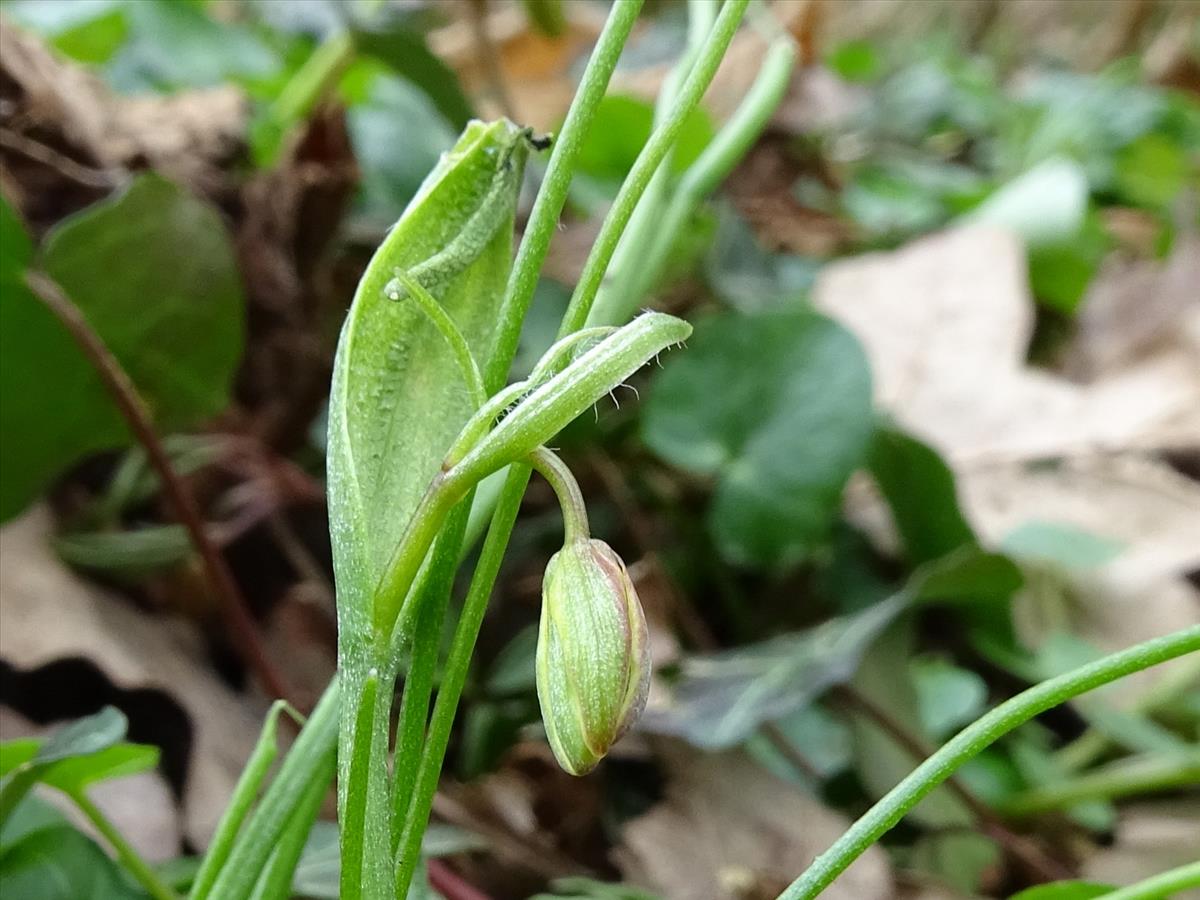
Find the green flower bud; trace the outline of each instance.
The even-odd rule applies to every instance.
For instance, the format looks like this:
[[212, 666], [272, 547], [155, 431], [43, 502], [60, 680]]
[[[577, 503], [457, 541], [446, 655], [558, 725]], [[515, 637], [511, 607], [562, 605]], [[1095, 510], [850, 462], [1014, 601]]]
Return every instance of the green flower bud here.
[[543, 598], [536, 661], [537, 686], [543, 721], [552, 750], [562, 768], [575, 776], [589, 772], [640, 715], [645, 705], [650, 675], [647, 626], [641, 605], [624, 563], [605, 542], [588, 538], [571, 539], [548, 563], [543, 584]]

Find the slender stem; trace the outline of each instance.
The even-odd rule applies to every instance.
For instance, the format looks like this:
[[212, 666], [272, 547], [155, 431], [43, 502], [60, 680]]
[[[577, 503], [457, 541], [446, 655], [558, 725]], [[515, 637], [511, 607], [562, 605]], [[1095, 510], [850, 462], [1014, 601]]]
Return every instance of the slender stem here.
[[559, 335], [564, 335], [583, 327], [588, 317], [592, 304], [620, 238], [642, 194], [670, 149], [688, 117], [698, 104], [711, 81], [744, 14], [749, 0], [726, 0], [692, 70], [689, 74], [667, 119], [655, 130], [637, 158], [607, 215], [590, 253], [563, 320]]
[[1200, 651], [1200, 625], [1125, 649], [1038, 685], [1001, 704], [964, 729], [936, 752], [868, 811], [779, 896], [784, 900], [808, 900], [818, 895], [842, 872], [939, 784], [964, 763], [1001, 737], [1037, 715], [1074, 697], [1132, 673], [1187, 654]]
[[[487, 401], [488, 395], [477, 363], [465, 337], [440, 303], [414, 278], [406, 271], [395, 269], [395, 277], [409, 294], [418, 304], [426, 316], [441, 335], [449, 347], [472, 398], [473, 405], [478, 409]], [[390, 300], [400, 300], [400, 292], [385, 289]]]
[[479, 562], [473, 574], [445, 667], [403, 830], [396, 859], [396, 897], [406, 897], [419, 859], [421, 843], [436, 789], [458, 704], [465, 683], [478, 634], [518, 511], [530, 471], [527, 465], [513, 465], [481, 551]]
[[154, 427], [151, 414], [136, 387], [119, 362], [61, 286], [44, 272], [29, 271], [24, 278], [32, 291], [63, 324], [101, 379], [131, 431], [143, 448], [203, 564], [206, 579], [213, 593], [221, 602], [243, 660], [273, 698], [289, 698], [283, 679], [267, 655], [255, 621], [237, 583], [220, 552], [208, 534], [198, 505], [174, 467]]
[[1022, 792], [1002, 804], [1001, 811], [1010, 816], [1023, 817], [1071, 806], [1077, 803], [1092, 800], [1105, 800], [1185, 786], [1200, 785], [1200, 750], [1178, 756], [1142, 756], [1124, 759], [1075, 778], [1051, 783]]
[[118, 830], [91, 801], [82, 790], [68, 794], [73, 801], [117, 854], [118, 861], [146, 890], [156, 900], [179, 900], [178, 896], [163, 882], [150, 866], [125, 839]]
[[291, 78], [287, 82], [269, 109], [270, 120], [282, 127], [308, 115], [332, 87], [338, 77], [353, 58], [355, 46], [353, 36], [343, 29], [332, 32], [317, 46]]
[[[1038, 881], [1047, 882], [1070, 877], [1070, 872], [1065, 866], [1050, 857], [1036, 844], [1008, 828], [998, 814], [978, 797], [956, 776], [950, 774], [945, 782], [945, 787], [954, 794], [988, 833], [1028, 870]], [[932, 755], [933, 751], [920, 736], [913, 733], [875, 701], [849, 685], [844, 685], [835, 689], [835, 695], [871, 720], [917, 761], [922, 762]]]
[[552, 487], [560, 504], [564, 521], [564, 545], [577, 540], [587, 540], [590, 535], [586, 504], [578, 484], [570, 470], [560, 457], [545, 447], [540, 447], [530, 455], [530, 464]]
[[713, 192], [745, 154], [763, 130], [786, 93], [796, 58], [794, 42], [786, 36], [773, 41], [752, 87], [731, 118], [681, 178], [664, 213], [657, 217], [649, 245], [639, 243], [636, 263], [627, 279], [613, 279], [613, 288], [601, 291], [588, 318], [589, 324], [604, 324], [625, 321], [659, 280], [689, 218], [703, 199]]
[[1102, 895], [1103, 900], [1162, 900], [1175, 896], [1178, 892], [1191, 888], [1200, 887], [1200, 860], [1155, 875], [1133, 885]]
[[392, 794], [392, 831], [390, 853], [395, 854], [409, 805], [424, 742], [435, 673], [440, 650], [443, 626], [474, 491], [452, 511], [439, 537], [429, 564], [426, 568], [419, 591], [420, 605], [414, 630], [410, 663], [405, 677], [395, 741]]
[[615, 0], [559, 133], [521, 242], [499, 311], [496, 342], [485, 371], [485, 379], [490, 390], [495, 391], [504, 383], [515, 355], [522, 325], [567, 196], [575, 165], [625, 43], [638, 16], [643, 0]]

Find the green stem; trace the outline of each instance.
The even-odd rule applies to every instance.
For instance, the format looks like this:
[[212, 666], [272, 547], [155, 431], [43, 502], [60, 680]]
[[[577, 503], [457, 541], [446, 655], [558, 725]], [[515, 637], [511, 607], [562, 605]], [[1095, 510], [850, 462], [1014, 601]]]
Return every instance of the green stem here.
[[545, 447], [540, 447], [530, 455], [530, 463], [552, 487], [560, 504], [564, 521], [564, 544], [568, 544], [576, 540], [587, 540], [590, 534], [586, 505], [580, 488], [567, 465], [554, 453]]
[[293, 811], [318, 781], [328, 787], [326, 760], [337, 745], [340, 698], [340, 676], [335, 676], [304, 725], [259, 804], [248, 820], [211, 892], [211, 896], [226, 900], [243, 900], [250, 895], [280, 838]]
[[[1153, 687], [1139, 698], [1128, 712], [1135, 714], [1150, 714], [1174, 700], [1182, 692], [1195, 687], [1200, 677], [1200, 656], [1172, 667], [1157, 680]], [[1093, 725], [1075, 740], [1056, 752], [1055, 761], [1066, 772], [1079, 771], [1104, 754], [1113, 743], [1113, 737]]]
[[964, 763], [1001, 737], [1037, 715], [1074, 697], [1132, 673], [1187, 654], [1200, 651], [1200, 625], [1134, 646], [1037, 685], [1001, 704], [964, 729], [942, 747], [869, 810], [780, 895], [781, 900], [808, 900], [819, 895], [831, 882], [929, 793]]
[[414, 630], [410, 663], [405, 677], [395, 742], [392, 794], [392, 831], [390, 853], [394, 855], [410, 802], [425, 735], [444, 622], [472, 501], [473, 491], [451, 514], [437, 542], [419, 591], [420, 605]]
[[480, 558], [471, 581], [444, 670], [403, 829], [396, 858], [396, 897], [406, 897], [420, 856], [421, 842], [427, 823], [459, 701], [467, 676], [477, 637], [519, 508], [530, 471], [527, 465], [513, 465], [480, 554]]
[[189, 893], [190, 900], [207, 900], [216, 881], [232, 850], [239, 832], [278, 753], [277, 730], [279, 716], [286, 710], [295, 715], [284, 700], [274, 702], [267, 715], [259, 739], [242, 771], [232, 796], [226, 807]]
[[328, 752], [324, 764], [327, 773], [322, 773], [305, 788], [288, 819], [287, 824], [272, 852], [252, 895], [250, 900], [286, 900], [293, 895], [291, 890], [295, 869], [329, 788], [336, 765], [336, 749], [331, 747]]
[[[471, 396], [473, 405], [478, 409], [487, 401], [488, 396], [480, 370], [466, 339], [444, 308], [421, 284], [406, 271], [395, 269], [395, 278], [419, 306], [449, 347]], [[384, 292], [391, 300], [402, 300], [401, 292], [389, 285]]]
[[750, 0], [726, 0], [682, 88], [669, 116], [654, 131], [635, 161], [602, 225], [573, 294], [560, 331], [563, 336], [583, 327], [618, 242], [644, 191], [673, 144], [691, 112], [697, 107], [741, 21]]
[[520, 245], [499, 311], [496, 341], [485, 372], [485, 381], [493, 393], [503, 385], [515, 355], [522, 325], [537, 284], [538, 278], [565, 203], [578, 157], [622, 51], [639, 13], [643, 0], [615, 0], [558, 135]]
[[1200, 860], [1155, 875], [1136, 884], [1102, 895], [1103, 900], [1165, 900], [1184, 890], [1200, 886]]
[[125, 839], [115, 827], [82, 791], [68, 793], [72, 800], [117, 854], [117, 860], [145, 889], [156, 900], [179, 900], [178, 896], [163, 882], [151, 867]]
[[1012, 817], [1023, 817], [1071, 806], [1077, 803], [1093, 800], [1109, 800], [1134, 795], [1200, 784], [1200, 751], [1194, 751], [1181, 756], [1146, 756], [1124, 759], [1076, 778], [1052, 783], [1025, 791], [998, 805], [999, 812]]
[[738, 109], [681, 178], [664, 213], [656, 217], [654, 230], [648, 242], [639, 241], [637, 265], [630, 268], [630, 277], [612, 280], [613, 288], [600, 293], [588, 319], [589, 324], [598, 325], [623, 321], [633, 314], [662, 276], [671, 252], [676, 246], [685, 226], [699, 204], [714, 191], [746, 153], [763, 130], [786, 93], [796, 58], [794, 43], [789, 36], [773, 42], [753, 85]]

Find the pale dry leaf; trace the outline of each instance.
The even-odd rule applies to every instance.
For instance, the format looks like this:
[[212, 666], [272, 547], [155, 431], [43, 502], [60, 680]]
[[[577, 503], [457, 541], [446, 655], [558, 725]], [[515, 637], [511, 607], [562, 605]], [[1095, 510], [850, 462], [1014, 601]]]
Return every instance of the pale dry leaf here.
[[[794, 786], [780, 780], [741, 754], [706, 755], [675, 747], [667, 755], [672, 778], [664, 801], [625, 825], [615, 860], [626, 879], [661, 894], [667, 900], [739, 900], [774, 897], [847, 829], [849, 821]], [[884, 852], [876, 846], [867, 851], [822, 895], [830, 900], [859, 900], [891, 897], [892, 890], [890, 869]]]
[[150, 617], [137, 611], [126, 601], [73, 575], [50, 551], [51, 522], [45, 507], [38, 506], [0, 529], [0, 607], [3, 611], [3, 626], [0, 630], [0, 657], [19, 669], [30, 669], [64, 657], [85, 657], [103, 670], [114, 683], [124, 688], [157, 688], [171, 695], [187, 712], [195, 729], [190, 770], [184, 793], [184, 835], [198, 848], [207, 844], [257, 738], [266, 708], [266, 701], [238, 695], [218, 679], [204, 659], [198, 635], [186, 623], [163, 616]]

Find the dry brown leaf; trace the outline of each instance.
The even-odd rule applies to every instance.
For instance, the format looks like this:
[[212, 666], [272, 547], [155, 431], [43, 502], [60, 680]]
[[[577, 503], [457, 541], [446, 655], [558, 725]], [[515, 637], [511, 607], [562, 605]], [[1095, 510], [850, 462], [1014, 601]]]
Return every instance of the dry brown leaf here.
[[267, 703], [238, 695], [216, 678], [204, 657], [196, 631], [181, 621], [144, 615], [117, 596], [75, 577], [50, 551], [51, 519], [43, 507], [37, 507], [0, 529], [0, 606], [3, 610], [3, 626], [0, 630], [0, 656], [18, 669], [30, 669], [63, 657], [82, 656], [92, 661], [123, 688], [157, 688], [171, 695], [189, 713], [194, 732], [189, 778], [185, 787], [183, 833], [196, 847], [206, 846], [258, 735]]
[[[775, 897], [848, 827], [848, 821], [799, 789], [775, 777], [741, 754], [704, 755], [681, 749], [668, 754], [672, 778], [664, 801], [624, 826], [622, 843], [614, 858], [626, 879], [660, 893], [667, 900], [744, 900]], [[830, 900], [872, 900], [892, 896], [891, 873], [882, 849], [873, 846], [822, 895]]]
[[[1160, 288], [1178, 291], [1180, 296], [1160, 298], [1140, 335], [1105, 338], [1104, 328], [1119, 329], [1132, 312], [1112, 310], [1134, 300], [1104, 301], [1084, 332], [1094, 352], [1096, 380], [1084, 385], [1024, 363], [1035, 309], [1027, 286], [1024, 252], [1018, 237], [991, 228], [965, 228], [932, 235], [893, 252], [872, 254], [832, 264], [818, 278], [814, 303], [853, 331], [865, 346], [873, 368], [877, 402], [905, 427], [934, 445], [954, 469], [965, 514], [987, 544], [996, 545], [1016, 527], [1033, 520], [1071, 526], [1120, 542], [1124, 547], [1112, 562], [1075, 584], [1070, 630], [1103, 648], [1114, 649], [1200, 621], [1196, 591], [1180, 578], [1200, 566], [1200, 486], [1146, 451], [1200, 448], [1200, 297], [1184, 287], [1195, 264], [1191, 239], [1184, 240], [1176, 257], [1155, 275]], [[848, 492], [847, 513], [885, 549], [895, 549], [897, 539], [883, 503], [867, 479], [858, 479]], [[1019, 604], [1026, 619], [1038, 621], [1040, 613], [1028, 596]], [[1045, 619], [1026, 630], [1031, 639], [1047, 631]]]

